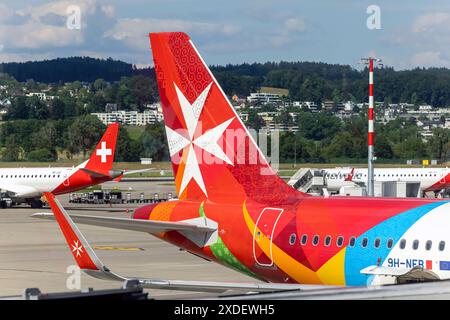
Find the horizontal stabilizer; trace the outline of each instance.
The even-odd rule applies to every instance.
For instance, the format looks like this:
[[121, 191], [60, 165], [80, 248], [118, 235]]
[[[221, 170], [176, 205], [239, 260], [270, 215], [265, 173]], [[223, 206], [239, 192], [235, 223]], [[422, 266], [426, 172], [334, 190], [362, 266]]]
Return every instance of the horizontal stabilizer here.
[[128, 175], [132, 174], [145, 172], [155, 170], [154, 168], [146, 168], [146, 169], [130, 170], [125, 170], [123, 174], [124, 175]]
[[96, 178], [101, 178], [108, 177], [108, 175], [88, 169], [84, 168], [81, 168], [79, 169], [87, 173], [93, 177]]
[[401, 276], [406, 274], [412, 269], [406, 268], [397, 268], [378, 266], [374, 265], [365, 268], [360, 271], [361, 274], [373, 275], [394, 276]]
[[[196, 231], [201, 233], [208, 232], [213, 232], [217, 230], [217, 227], [210, 226], [202, 224], [199, 219], [197, 223], [183, 222], [171, 222], [147, 220], [140, 220], [125, 218], [110, 217], [92, 216], [71, 214], [70, 217], [76, 223], [112, 228], [126, 230], [150, 233], [157, 233], [171, 231], [187, 231], [194, 232]], [[36, 213], [31, 216], [37, 218], [55, 220], [53, 213]]]

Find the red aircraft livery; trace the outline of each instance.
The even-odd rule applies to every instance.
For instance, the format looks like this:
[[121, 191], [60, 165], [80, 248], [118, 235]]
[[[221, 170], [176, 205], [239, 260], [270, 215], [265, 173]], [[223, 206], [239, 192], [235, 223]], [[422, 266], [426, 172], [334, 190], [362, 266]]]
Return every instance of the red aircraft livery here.
[[90, 159], [75, 167], [53, 167], [31, 168], [0, 168], [0, 190], [7, 191], [14, 203], [28, 203], [33, 207], [42, 207], [42, 202], [40, 199], [44, 192], [51, 192], [55, 194], [63, 194], [79, 190], [117, 178], [121, 178], [125, 174], [130, 172], [116, 171], [112, 170], [113, 164], [119, 125], [115, 123], [109, 125], [90, 158]]
[[[257, 290], [271, 290], [307, 284], [348, 285], [360, 285], [373, 284], [381, 281], [394, 283], [410, 275], [417, 280], [450, 278], [450, 266], [448, 250], [445, 243], [450, 241], [446, 227], [450, 222], [447, 214], [450, 202], [419, 199], [400, 199], [352, 197], [311, 197], [290, 187], [276, 175], [243, 124], [186, 33], [150, 33], [151, 45], [175, 181], [178, 200], [144, 206], [134, 212], [133, 219], [77, 216], [64, 214], [66, 220], [82, 223], [151, 233], [165, 241], [204, 258], [224, 265], [268, 283], [251, 286], [247, 284], [240, 287]], [[238, 286], [212, 283], [172, 282], [162, 283], [151, 280], [140, 280], [149, 287], [208, 290], [229, 288]], [[100, 263], [82, 268], [91, 275], [114, 280], [125, 278], [113, 274]], [[60, 215], [61, 208], [56, 199], [50, 201], [52, 210]], [[81, 235], [65, 236], [71, 248]], [[50, 218], [49, 214], [37, 214], [42, 218]], [[422, 265], [422, 270], [410, 271]], [[89, 246], [84, 240], [83, 247]]]

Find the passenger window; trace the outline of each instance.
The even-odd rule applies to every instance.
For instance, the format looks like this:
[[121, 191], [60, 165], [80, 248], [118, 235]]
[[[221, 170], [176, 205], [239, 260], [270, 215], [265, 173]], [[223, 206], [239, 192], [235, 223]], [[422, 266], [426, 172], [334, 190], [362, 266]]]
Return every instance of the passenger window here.
[[380, 238], [376, 238], [374, 244], [375, 248], [379, 248], [380, 246], [381, 241]]
[[290, 245], [294, 245], [296, 241], [296, 233], [295, 235], [294, 233], [290, 235], [289, 242]]
[[400, 249], [405, 249], [406, 245], [406, 240], [404, 239], [403, 238], [400, 242]]
[[393, 244], [393, 239], [388, 239], [387, 244], [387, 248], [390, 249], [392, 248]]
[[320, 236], [316, 235], [313, 237], [312, 243], [314, 246], [318, 246], [317, 245], [319, 242], [319, 237]]
[[362, 239], [362, 243], [361, 244], [363, 248], [367, 247], [368, 242], [368, 238], [366, 237]]
[[430, 240], [427, 241], [425, 246], [426, 250], [429, 250], [427, 251], [431, 250], [432, 245], [432, 241]]
[[351, 237], [349, 241], [349, 245], [350, 247], [354, 247], [355, 246], [356, 238], [355, 237]]
[[339, 247], [342, 247], [344, 240], [345, 239], [341, 236], [340, 235], [337, 239], [336, 245]]
[[413, 249], [416, 250], [417, 250], [419, 245], [419, 241], [418, 240], [414, 240], [413, 243]]
[[331, 235], [330, 237], [329, 235], [325, 237], [324, 244], [325, 246], [329, 246], [331, 242]]
[[439, 251], [443, 251], [445, 248], [445, 241], [440, 241], [439, 246]]
[[308, 237], [306, 234], [304, 234], [301, 239], [301, 245], [306, 245]]

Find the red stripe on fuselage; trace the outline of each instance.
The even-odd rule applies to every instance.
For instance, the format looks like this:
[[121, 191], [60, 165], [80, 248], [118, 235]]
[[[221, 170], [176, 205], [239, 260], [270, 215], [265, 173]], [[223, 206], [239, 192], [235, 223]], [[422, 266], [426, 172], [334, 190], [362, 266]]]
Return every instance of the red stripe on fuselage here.
[[95, 178], [82, 170], [78, 170], [69, 177], [62, 183], [51, 192], [56, 195], [63, 194], [76, 191], [111, 180], [112, 178], [108, 176], [100, 178]]

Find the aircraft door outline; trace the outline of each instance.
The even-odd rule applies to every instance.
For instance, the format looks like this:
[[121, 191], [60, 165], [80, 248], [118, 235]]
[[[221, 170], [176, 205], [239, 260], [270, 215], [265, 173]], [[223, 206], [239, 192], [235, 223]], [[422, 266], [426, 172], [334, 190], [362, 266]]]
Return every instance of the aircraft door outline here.
[[[273, 266], [273, 253], [272, 249], [273, 245], [273, 238], [276, 226], [284, 210], [285, 209], [277, 208], [265, 207], [261, 212], [257, 220], [254, 228], [253, 237], [253, 255], [256, 263], [260, 266], [269, 267]], [[260, 259], [258, 259], [257, 250], [258, 249], [262, 251], [257, 244], [261, 240], [261, 236], [264, 236], [270, 240], [269, 253], [271, 254], [268, 257], [269, 261], [263, 261]]]

